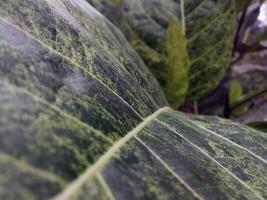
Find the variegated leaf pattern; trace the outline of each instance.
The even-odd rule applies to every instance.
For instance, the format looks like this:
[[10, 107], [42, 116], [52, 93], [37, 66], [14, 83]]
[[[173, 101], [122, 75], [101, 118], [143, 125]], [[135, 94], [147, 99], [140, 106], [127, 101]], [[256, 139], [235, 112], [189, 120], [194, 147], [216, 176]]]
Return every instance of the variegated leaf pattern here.
[[187, 40], [188, 51], [190, 56], [191, 64], [189, 72], [189, 88], [187, 96], [191, 100], [198, 100], [210, 91], [216, 87], [223, 77], [226, 70], [230, 63], [233, 38], [235, 30], [236, 6], [236, 1], [230, 0], [133, 0], [123, 0], [116, 3], [111, 0], [87, 0], [92, 4], [116, 24], [120, 27], [130, 42], [141, 56], [162, 85], [165, 86], [167, 78], [168, 59], [166, 53], [166, 32], [168, 23], [172, 16], [176, 16], [180, 21], [184, 29]]
[[70, 199], [114, 200], [137, 199], [261, 199], [267, 198], [266, 189], [267, 168], [266, 161], [266, 135], [252, 129], [220, 119], [186, 115], [172, 110], [168, 107], [164, 96], [158, 84], [141, 60], [118, 30], [84, 0], [1, 0], [0, 5], [0, 171], [0, 199], [23, 199], [28, 200], [53, 199], [57, 200]]

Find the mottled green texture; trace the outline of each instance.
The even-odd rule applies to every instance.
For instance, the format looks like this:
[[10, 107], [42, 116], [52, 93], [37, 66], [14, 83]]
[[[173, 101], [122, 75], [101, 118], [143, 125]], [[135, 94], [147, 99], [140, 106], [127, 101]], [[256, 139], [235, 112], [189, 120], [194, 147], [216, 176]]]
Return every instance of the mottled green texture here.
[[[165, 105], [164, 97], [159, 87], [140, 59], [129, 46], [125, 39], [117, 29], [113, 26], [99, 13], [83, 0], [79, 3], [78, 1], [40, 1], [23, 1], [18, 4], [15, 0], [9, 1], [1, 1], [0, 6], [1, 7], [0, 14], [3, 18], [16, 25], [24, 31], [29, 33], [39, 41], [52, 48], [79, 68], [81, 68], [88, 73], [92, 74], [120, 96], [126, 101], [143, 116], [148, 115], [151, 111], [155, 111], [158, 105]], [[149, 93], [160, 98], [153, 99]], [[136, 87], [141, 88], [136, 91]]]
[[[0, 2], [0, 100], [0, 151], [26, 163], [31, 166], [48, 172], [68, 181], [75, 179], [82, 172], [99, 158], [114, 142], [131, 130], [142, 121], [142, 118], [151, 114], [166, 103], [165, 98], [155, 79], [146, 68], [143, 62], [133, 50], [119, 31], [98, 12], [83, 0], [77, 1], [11, 1]], [[39, 194], [34, 187], [21, 186], [15, 187], [13, 192], [4, 191], [5, 184], [11, 184], [9, 179], [3, 179], [2, 195], [20, 195], [25, 199], [46, 199], [59, 192], [63, 187], [50, 185], [45, 192]], [[29, 175], [29, 182], [37, 179], [39, 175]], [[50, 180], [44, 180], [44, 184]]]
[[[154, 199], [152, 200], [161, 199], [187, 199], [195, 199], [191, 192], [178, 181], [147, 149], [144, 145], [142, 145], [139, 141], [134, 139], [121, 150], [118, 155], [115, 156], [103, 171], [102, 173], [113, 194], [115, 198], [119, 200], [132, 199], [136, 199], [140, 200], [144, 199]], [[143, 132], [139, 133], [142, 134]]]
[[[234, 33], [234, 28], [236, 13], [236, 2], [232, 0], [184, 0], [184, 4], [186, 32], [186, 37], [188, 41], [188, 48], [191, 65], [189, 72], [189, 86], [188, 96], [189, 100], [196, 100], [200, 98], [216, 87], [222, 78], [230, 62], [231, 52]], [[170, 65], [167, 58], [167, 27], [171, 17], [175, 15], [177, 19], [182, 19], [180, 0], [125, 0], [120, 5], [114, 6], [110, 5], [106, 0], [87, 0], [105, 15], [123, 31], [129, 41], [134, 46], [164, 88], [169, 77], [168, 72]], [[188, 84], [187, 81], [181, 78], [183, 75], [177, 73], [177, 82]], [[134, 44], [141, 40], [142, 46]], [[183, 55], [184, 49], [177, 49]]]
[[188, 73], [190, 64], [186, 44], [186, 40], [182, 31], [181, 24], [177, 21], [175, 17], [172, 17], [168, 25], [167, 34], [167, 50], [168, 58], [167, 79], [165, 89], [165, 93], [167, 98], [169, 102], [172, 107], [177, 108], [183, 104], [187, 96], [189, 85]]
[[224, 119], [215, 117], [199, 116], [191, 116], [189, 117], [198, 124], [210, 130], [215, 132], [220, 135], [232, 141], [237, 144], [238, 144], [249, 150], [262, 157], [266, 160], [267, 158], [267, 135], [264, 133], [243, 125], [239, 124], [239, 123]]
[[113, 200], [111, 199], [110, 199], [105, 189], [97, 177], [99, 177], [101, 175], [96, 175], [98, 176], [94, 179], [84, 186], [79, 193], [75, 194], [71, 199], [72, 200], [86, 200], [90, 199], [95, 200]]
[[91, 163], [98, 159], [108, 148], [112, 143], [100, 132], [60, 111], [39, 99], [20, 89], [0, 81], [0, 89], [1, 95], [0, 100], [1, 104], [0, 111], [0, 151], [25, 161], [36, 167], [52, 172], [66, 179], [73, 179], [80, 173]]
[[[62, 194], [67, 194], [60, 200], [115, 200], [193, 199], [262, 199], [266, 197], [266, 146], [267, 142], [266, 134], [230, 122], [215, 118], [206, 118], [181, 114], [162, 107], [166, 106], [165, 98], [156, 81], [119, 31], [84, 0], [1, 0], [0, 5], [0, 158], [0, 200], [17, 199], [28, 200], [57, 199]], [[140, 39], [136, 45], [144, 45], [148, 54], [153, 57], [160, 54]], [[159, 15], [158, 10], [153, 10], [154, 16]], [[176, 8], [170, 5], [169, 10]]]
[[[202, 197], [205, 199], [228, 199], [232, 198], [237, 199], [251, 199], [256, 198], [248, 189], [241, 184], [220, 166], [214, 162], [202, 152], [197, 149], [189, 142], [182, 137], [181, 136], [180, 132], [176, 132], [168, 127], [173, 127], [173, 124], [163, 124], [156, 122], [158, 123], [153, 123], [146, 129], [144, 134], [141, 132], [139, 137], [166, 163], [170, 166], [173, 171], [178, 175], [189, 185]], [[174, 125], [180, 130], [183, 130], [178, 122]], [[262, 175], [267, 172], [262, 171]], [[165, 117], [166, 120], [169, 119]]]
[[134, 127], [140, 121], [140, 117], [127, 105], [99, 81], [60, 55], [47, 48], [20, 31], [8, 24], [0, 20], [0, 25], [2, 29], [0, 33], [0, 58], [2, 61], [0, 64], [0, 78], [10, 83], [27, 90], [34, 95], [38, 96], [48, 103], [52, 104], [72, 116], [96, 128], [101, 130], [106, 134], [111, 136], [116, 133], [126, 132]]
[[211, 1], [199, 1], [194, 5], [199, 5], [192, 10], [188, 7], [187, 13], [191, 13], [186, 16], [188, 44], [189, 53], [191, 60], [191, 66], [189, 74], [190, 78], [189, 99], [197, 99], [216, 87], [216, 86], [222, 78], [230, 62], [234, 31], [236, 14], [235, 13], [235, 1], [231, 0]]
[[[102, 195], [107, 194], [111, 192], [114, 199], [122, 200], [127, 199], [207, 199], [225, 200], [226, 199], [248, 199], [250, 200], [263, 199], [267, 197], [266, 189], [267, 166], [265, 158], [267, 153], [258, 146], [258, 152], [254, 154], [246, 145], [240, 146], [233, 142], [229, 142], [227, 137], [219, 137], [223, 135], [212, 134], [213, 129], [204, 129], [189, 116], [175, 111], [169, 111], [161, 114], [155, 119], [149, 122], [131, 141], [127, 143], [113, 155], [109, 162], [100, 172], [105, 180], [105, 184], [108, 189]], [[85, 191], [96, 190], [96, 186], [91, 184], [78, 190], [76, 194], [81, 194]], [[246, 138], [253, 138], [256, 131], [239, 125], [239, 128], [247, 129]], [[224, 131], [231, 134], [230, 129], [231, 125], [217, 123]], [[266, 147], [266, 134], [257, 132], [262, 136], [262, 142]], [[207, 119], [207, 123], [214, 121], [215, 124], [216, 118]], [[250, 145], [254, 145], [254, 150], [256, 149], [255, 144], [251, 142]], [[89, 182], [93, 183], [94, 179], [90, 179]], [[104, 186], [98, 186], [99, 189]]]
[[53, 195], [59, 192], [65, 185], [64, 181], [54, 175], [32, 167], [5, 154], [0, 153], [0, 199], [7, 200], [27, 199], [27, 200], [48, 198]]
[[[229, 140], [220, 137], [219, 133], [215, 130], [211, 129], [210, 131], [202, 128], [193, 122], [181, 113], [176, 113], [174, 112], [172, 113], [163, 114], [160, 119], [168, 124], [176, 130], [180, 134], [190, 141], [195, 145], [199, 147], [207, 153], [219, 163], [225, 167], [239, 178], [248, 184], [252, 188], [260, 193], [263, 197], [267, 197], [266, 191], [267, 185], [267, 177], [266, 162], [262, 161], [246, 150], [237, 146]], [[225, 123], [224, 126], [220, 126], [221, 131], [226, 133], [233, 134], [228, 127], [227, 123]], [[258, 151], [261, 151], [261, 153], [256, 153], [259, 155], [266, 156], [266, 149], [261, 149], [260, 142], [257, 146]], [[249, 135], [253, 134], [252, 130], [247, 130]], [[266, 141], [267, 137], [266, 136], [262, 138], [262, 142]], [[214, 124], [209, 121], [208, 124]]]

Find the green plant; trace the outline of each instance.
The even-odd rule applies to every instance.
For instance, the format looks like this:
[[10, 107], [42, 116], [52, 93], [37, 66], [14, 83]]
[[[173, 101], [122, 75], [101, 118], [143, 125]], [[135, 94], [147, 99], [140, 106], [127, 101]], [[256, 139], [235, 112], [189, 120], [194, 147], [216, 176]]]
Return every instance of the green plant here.
[[1, 0], [0, 5], [0, 159], [0, 199], [80, 199], [224, 199], [263, 199], [267, 197], [266, 188], [266, 134], [247, 127], [217, 118], [187, 115], [170, 109], [157, 82], [120, 32], [98, 12], [83, 0], [76, 1], [62, 0], [53, 1], [35, 0]]
[[[143, 49], [139, 45], [136, 49], [150, 69], [159, 81], [163, 88], [169, 87], [167, 82], [176, 75], [176, 82], [181, 78], [180, 83], [175, 85], [176, 91], [171, 92], [180, 94], [181, 90], [186, 90], [185, 85], [189, 85], [187, 92], [187, 99], [191, 102], [196, 101], [201, 99], [218, 85], [223, 77], [230, 63], [235, 29], [235, 20], [238, 12], [245, 6], [245, 2], [238, 2], [236, 8], [236, 1], [231, 0], [221, 1], [203, 1], [181, 0], [176, 1], [166, 0], [159, 0], [155, 1], [145, 0], [124, 0], [121, 5], [114, 9], [119, 12], [121, 17], [117, 18], [109, 12], [110, 8], [106, 0], [98, 0], [99, 5], [95, 3], [97, 8], [111, 19], [123, 32], [128, 40], [133, 44], [138, 40], [143, 41], [142, 45]], [[185, 35], [190, 63], [190, 67], [188, 73], [188, 79], [177, 73], [172, 74], [168, 73], [173, 70], [175, 66], [178, 67], [175, 72], [178, 72], [180, 67], [175, 65], [169, 64], [167, 44], [168, 44], [168, 35], [167, 31], [169, 22], [171, 17], [175, 17], [180, 23]], [[174, 99], [178, 102], [174, 102], [173, 95], [166, 94], [171, 105], [180, 105], [184, 97]], [[148, 47], [158, 54], [146, 54]], [[182, 48], [176, 59], [179, 60], [179, 55], [183, 55], [184, 49]], [[153, 59], [151, 59], [151, 55], [153, 55]], [[183, 68], [187, 68], [187, 64]], [[181, 49], [176, 49], [177, 52]], [[106, 6], [99, 6], [104, 4]]]
[[233, 80], [231, 83], [229, 94], [230, 102], [231, 105], [238, 102], [238, 100], [239, 102], [242, 96], [242, 89], [238, 81], [237, 80]]
[[183, 104], [187, 96], [189, 85], [189, 80], [188, 75], [190, 66], [188, 53], [187, 51], [186, 40], [183, 33], [181, 24], [177, 21], [176, 17], [172, 17], [170, 20], [167, 31], [167, 52], [168, 56], [167, 79], [165, 89], [165, 93], [168, 100], [170, 104], [173, 108], [177, 108]]

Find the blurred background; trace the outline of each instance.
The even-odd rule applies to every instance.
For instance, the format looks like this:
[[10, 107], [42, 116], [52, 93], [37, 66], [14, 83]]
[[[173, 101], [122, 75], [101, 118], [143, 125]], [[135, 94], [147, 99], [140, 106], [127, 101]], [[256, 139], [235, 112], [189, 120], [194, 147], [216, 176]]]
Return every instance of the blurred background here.
[[173, 108], [188, 113], [220, 116], [253, 126], [262, 129], [266, 129], [267, 113], [267, 0], [248, 0], [202, 1], [196, 0], [193, 4], [189, 1], [175, 0], [96, 0], [87, 0], [121, 30], [127, 39], [135, 49], [158, 80], [163, 88], [170, 104]]
[[266, 0], [261, 6], [258, 1], [253, 1], [246, 11], [242, 11], [246, 14], [240, 14], [238, 23], [242, 23], [242, 26], [239, 32], [238, 38], [238, 42], [235, 47], [235, 53], [233, 59], [232, 72], [232, 81], [230, 91], [230, 103], [231, 109], [230, 118], [243, 123], [253, 123], [262, 122], [267, 120], [267, 4]]

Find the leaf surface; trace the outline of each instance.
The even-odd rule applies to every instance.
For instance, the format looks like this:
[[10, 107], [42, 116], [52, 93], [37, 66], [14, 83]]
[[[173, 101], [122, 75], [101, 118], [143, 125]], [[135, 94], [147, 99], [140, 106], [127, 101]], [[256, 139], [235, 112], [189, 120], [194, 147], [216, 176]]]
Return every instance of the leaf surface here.
[[168, 56], [169, 66], [167, 70], [167, 76], [168, 78], [166, 82], [165, 91], [166, 96], [170, 104], [173, 108], [177, 108], [181, 106], [184, 102], [187, 96], [188, 88], [189, 88], [188, 79], [189, 66], [190, 66], [188, 54], [186, 44], [186, 40], [183, 33], [180, 22], [179, 24], [174, 16], [172, 17], [168, 25], [167, 34], [167, 52]]
[[[266, 134], [238, 125], [234, 129], [230, 123], [213, 122], [214, 118], [208, 119], [207, 126], [201, 125], [194, 117], [173, 111], [168, 106], [160, 87], [141, 60], [118, 30], [84, 0], [35, 0], [16, 1], [12, 0], [2, 0], [0, 4], [0, 166], [0, 199], [108, 199], [232, 199], [266, 199]], [[231, 134], [232, 128], [237, 134], [245, 134], [244, 141], [241, 136], [232, 142], [225, 133]], [[213, 127], [208, 127], [211, 123], [223, 128], [223, 133]]]
[[[173, 67], [171, 61], [169, 61], [167, 53], [167, 27], [171, 17], [174, 16], [180, 20], [181, 28], [184, 29], [187, 40], [187, 46], [188, 52], [191, 62], [189, 73], [189, 80], [181, 79], [181, 74], [176, 76], [177, 81], [189, 83], [189, 89], [188, 94], [189, 100], [198, 100], [210, 91], [216, 87], [223, 77], [230, 62], [233, 39], [235, 30], [236, 4], [241, 8], [240, 2], [236, 2], [231, 0], [221, 0], [217, 1], [213, 0], [137, 0], [125, 0], [116, 6], [110, 4], [105, 0], [87, 0], [91, 3], [105, 15], [123, 31], [129, 41], [137, 50], [150, 69], [164, 88], [168, 80], [173, 78], [168, 75], [168, 69]], [[144, 50], [149, 48], [151, 53], [144, 53]], [[176, 59], [181, 59], [178, 54]], [[183, 54], [182, 48], [180, 53]], [[167, 99], [171, 102], [173, 100]]]

